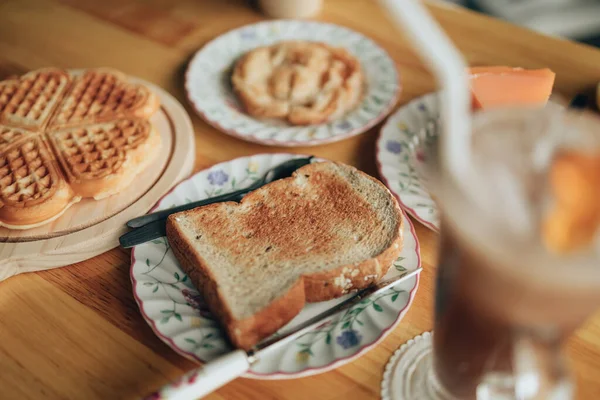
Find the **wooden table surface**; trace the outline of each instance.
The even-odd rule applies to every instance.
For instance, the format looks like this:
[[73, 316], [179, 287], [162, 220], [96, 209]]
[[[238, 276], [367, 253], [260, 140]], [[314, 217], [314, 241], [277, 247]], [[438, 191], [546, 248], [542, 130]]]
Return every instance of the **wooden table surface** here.
[[[88, 261], [55, 270], [16, 276], [0, 284], [0, 399], [110, 399], [136, 398], [191, 369], [195, 365], [178, 355], [158, 339], [141, 317], [132, 295], [129, 274], [129, 251], [115, 249]], [[196, 137], [196, 171], [225, 160], [256, 153], [286, 151], [243, 142], [223, 134], [209, 126], [195, 115], [185, 100], [181, 76], [191, 55], [205, 43], [223, 32], [265, 18], [241, 0], [128, 1], [110, 0], [0, 0], [0, 77], [46, 66], [71, 67], [76, 68], [110, 66], [158, 84], [174, 95], [185, 105], [193, 120]], [[238, 379], [207, 398], [214, 399], [371, 399], [379, 397], [383, 369], [393, 351], [408, 339], [432, 328], [432, 308], [437, 236], [417, 223], [416, 230], [421, 246], [424, 271], [415, 301], [401, 324], [380, 344], [357, 360], [330, 372], [302, 379], [271, 381]], [[569, 96], [600, 81], [600, 50], [542, 36], [511, 25], [456, 8], [430, 4], [431, 11], [472, 64], [503, 64], [526, 67], [549, 67], [557, 73], [556, 91]], [[327, 0], [319, 19], [348, 26], [372, 38], [388, 51], [399, 69], [403, 87], [399, 105], [435, 89], [435, 83], [414, 52], [384, 15], [377, 2], [370, 0]], [[600, 399], [600, 318], [599, 314], [587, 322], [568, 342], [568, 353], [578, 383], [578, 399]], [[378, 126], [367, 133], [335, 144], [295, 150], [350, 163], [376, 176], [374, 144], [379, 130]]]

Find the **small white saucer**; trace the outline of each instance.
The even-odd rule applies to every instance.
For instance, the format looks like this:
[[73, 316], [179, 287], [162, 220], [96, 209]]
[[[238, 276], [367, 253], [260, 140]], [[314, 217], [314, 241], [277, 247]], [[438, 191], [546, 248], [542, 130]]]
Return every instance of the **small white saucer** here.
[[433, 368], [432, 361], [432, 332], [426, 332], [408, 341], [404, 344], [393, 354], [385, 368], [381, 389], [381, 396], [382, 400], [415, 400], [419, 399], [436, 400], [447, 399], [436, 386], [431, 384], [430, 374]]

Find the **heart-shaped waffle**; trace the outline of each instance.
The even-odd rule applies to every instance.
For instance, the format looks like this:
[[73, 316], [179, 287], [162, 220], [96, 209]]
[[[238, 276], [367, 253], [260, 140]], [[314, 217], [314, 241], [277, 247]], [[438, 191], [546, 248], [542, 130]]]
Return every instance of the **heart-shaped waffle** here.
[[148, 119], [159, 107], [158, 97], [144, 86], [130, 83], [122, 73], [106, 69], [88, 70], [81, 73], [72, 73], [57, 69], [44, 69], [27, 73], [21, 77], [0, 82], [0, 225], [23, 229], [41, 225], [55, 219], [74, 203], [85, 197], [100, 199], [118, 192], [131, 183], [134, 177], [153, 160], [160, 146], [160, 137]]

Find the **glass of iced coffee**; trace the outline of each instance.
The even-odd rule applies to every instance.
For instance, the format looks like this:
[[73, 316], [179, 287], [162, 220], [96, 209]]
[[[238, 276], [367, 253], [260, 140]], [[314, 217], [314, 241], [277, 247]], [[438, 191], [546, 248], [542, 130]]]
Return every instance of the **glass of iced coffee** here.
[[481, 112], [473, 116], [468, 175], [460, 176], [437, 167], [436, 197], [442, 216], [439, 259], [435, 301], [435, 322], [431, 346], [407, 355], [403, 363], [405, 386], [399, 399], [572, 399], [574, 390], [562, 353], [562, 346], [566, 338], [600, 306], [600, 118], [596, 115], [548, 106], [543, 109], [507, 109]]

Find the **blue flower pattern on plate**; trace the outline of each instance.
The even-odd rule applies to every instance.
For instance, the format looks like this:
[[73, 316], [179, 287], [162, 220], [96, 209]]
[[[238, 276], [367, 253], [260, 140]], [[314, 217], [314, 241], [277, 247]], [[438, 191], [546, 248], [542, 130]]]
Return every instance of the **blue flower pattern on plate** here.
[[207, 178], [210, 184], [212, 185], [221, 186], [227, 182], [229, 178], [229, 177], [224, 171], [220, 170], [215, 170], [217, 171], [212, 171], [208, 174]]
[[392, 153], [395, 154], [399, 154], [402, 150], [402, 145], [400, 142], [392, 140], [388, 140], [386, 144], [386, 149]]
[[337, 344], [341, 346], [346, 349], [353, 347], [357, 345], [362, 341], [362, 337], [357, 331], [353, 330], [346, 330], [341, 333], [336, 339]]

